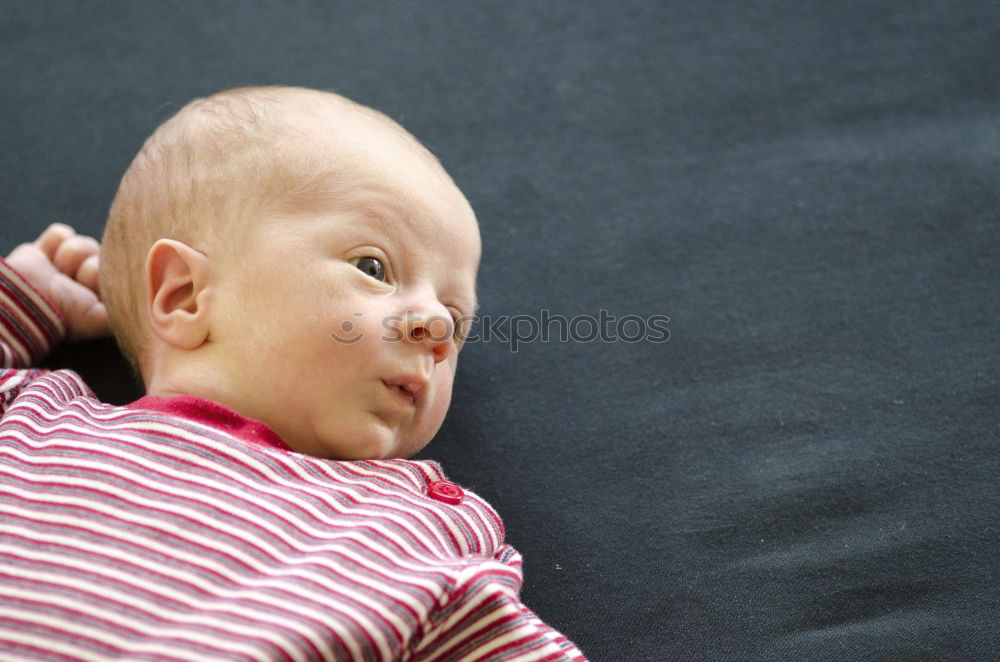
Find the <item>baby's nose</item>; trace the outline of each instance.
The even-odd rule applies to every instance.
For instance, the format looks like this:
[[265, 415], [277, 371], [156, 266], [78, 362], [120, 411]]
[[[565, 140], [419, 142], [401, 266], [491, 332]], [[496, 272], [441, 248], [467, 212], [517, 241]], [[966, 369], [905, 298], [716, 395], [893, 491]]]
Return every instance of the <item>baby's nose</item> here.
[[452, 348], [454, 335], [454, 322], [450, 315], [430, 314], [421, 314], [414, 311], [408, 311], [406, 318], [406, 336], [413, 342], [427, 345], [434, 355], [436, 363], [442, 361], [448, 357]]

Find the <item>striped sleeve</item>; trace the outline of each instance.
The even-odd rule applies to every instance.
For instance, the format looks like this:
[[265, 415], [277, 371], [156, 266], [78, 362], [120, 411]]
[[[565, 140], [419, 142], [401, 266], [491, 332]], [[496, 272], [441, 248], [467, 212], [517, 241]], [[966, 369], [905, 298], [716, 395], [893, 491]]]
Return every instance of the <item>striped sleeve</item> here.
[[65, 324], [60, 312], [36, 289], [24, 278], [0, 258], [0, 368], [26, 368], [41, 360], [65, 335]]
[[584, 655], [571, 641], [545, 623], [518, 600], [517, 593], [521, 580], [520, 570], [495, 562], [486, 562], [469, 568], [460, 576], [448, 600], [438, 614], [436, 623], [417, 646], [411, 659], [427, 662], [497, 662], [511, 660], [522, 662], [586, 662]]

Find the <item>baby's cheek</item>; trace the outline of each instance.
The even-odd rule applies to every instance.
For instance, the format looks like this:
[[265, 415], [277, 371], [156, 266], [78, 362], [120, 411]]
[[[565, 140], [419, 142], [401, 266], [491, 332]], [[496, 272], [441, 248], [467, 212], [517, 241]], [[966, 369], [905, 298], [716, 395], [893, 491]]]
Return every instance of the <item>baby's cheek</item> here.
[[428, 418], [434, 421], [435, 429], [441, 424], [449, 408], [452, 394], [454, 369], [453, 366], [451, 370], [440, 370], [436, 371], [435, 379], [439, 381], [435, 386], [435, 395], [433, 403], [431, 403], [431, 409], [428, 413]]

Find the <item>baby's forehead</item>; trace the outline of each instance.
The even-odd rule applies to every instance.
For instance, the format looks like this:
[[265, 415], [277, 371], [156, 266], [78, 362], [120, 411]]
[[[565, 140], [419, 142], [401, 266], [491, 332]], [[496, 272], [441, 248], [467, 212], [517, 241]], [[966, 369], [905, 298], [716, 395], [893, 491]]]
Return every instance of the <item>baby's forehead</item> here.
[[[442, 216], [436, 220], [438, 229], [448, 231], [462, 225], [467, 238], [469, 218], [475, 226], [475, 217], [464, 197], [436, 157], [409, 132], [386, 115], [334, 94], [297, 88], [257, 88], [218, 95], [193, 108], [198, 121], [221, 125], [209, 128], [209, 138], [220, 130], [230, 130], [234, 135], [225, 152], [238, 155], [230, 161], [235, 206], [260, 203], [270, 210], [295, 211], [305, 206], [314, 208], [341, 207], [350, 203], [395, 207], [398, 218], [418, 220], [427, 216]], [[403, 224], [387, 224], [384, 231], [404, 235], [412, 229]], [[223, 237], [239, 228], [214, 228], [212, 232]], [[478, 251], [478, 233], [473, 241], [464, 242]]]
[[215, 149], [248, 147], [270, 148], [286, 143], [297, 144], [299, 150], [324, 150], [333, 155], [338, 145], [346, 147], [363, 141], [392, 140], [433, 157], [420, 142], [399, 124], [381, 112], [330, 92], [295, 87], [264, 87], [229, 90], [190, 103], [165, 125], [175, 125], [167, 132], [169, 141], [187, 142], [192, 149], [204, 143], [215, 143]]

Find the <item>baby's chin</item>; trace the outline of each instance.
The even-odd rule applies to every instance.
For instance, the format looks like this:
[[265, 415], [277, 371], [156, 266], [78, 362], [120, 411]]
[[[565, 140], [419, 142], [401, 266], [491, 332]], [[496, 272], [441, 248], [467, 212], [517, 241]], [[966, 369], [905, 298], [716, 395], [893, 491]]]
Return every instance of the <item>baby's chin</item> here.
[[346, 436], [343, 430], [338, 430], [340, 434], [318, 437], [308, 440], [286, 440], [289, 446], [297, 452], [332, 460], [351, 461], [397, 459], [406, 459], [414, 455], [427, 445], [430, 439], [408, 439], [383, 425], [376, 424]]

